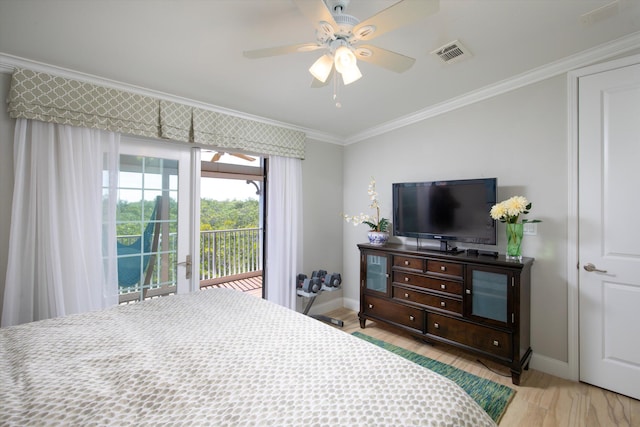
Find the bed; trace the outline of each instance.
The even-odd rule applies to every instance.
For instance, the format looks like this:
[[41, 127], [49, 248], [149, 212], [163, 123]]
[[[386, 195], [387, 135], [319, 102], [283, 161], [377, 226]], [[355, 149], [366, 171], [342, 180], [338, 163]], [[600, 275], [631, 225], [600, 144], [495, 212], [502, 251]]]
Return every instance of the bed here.
[[228, 289], [211, 289], [194, 293], [160, 298], [139, 303], [0, 329], [0, 425], [119, 425], [300, 426], [400, 426], [408, 425], [495, 426], [494, 422], [466, 393], [451, 381], [400, 357], [312, 318], [252, 296]]

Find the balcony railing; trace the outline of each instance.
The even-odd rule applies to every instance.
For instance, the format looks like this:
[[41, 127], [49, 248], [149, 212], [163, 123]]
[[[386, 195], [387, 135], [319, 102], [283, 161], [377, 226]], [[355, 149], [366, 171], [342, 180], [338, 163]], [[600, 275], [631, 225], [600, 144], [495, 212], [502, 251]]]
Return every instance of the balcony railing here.
[[263, 267], [261, 254], [262, 240], [262, 229], [258, 228], [248, 229], [214, 230], [200, 231], [200, 287], [232, 280], [238, 278], [255, 276], [260, 275]]
[[[199, 279], [201, 288], [228, 282], [261, 276], [263, 267], [262, 262], [262, 228], [251, 228], [249, 229], [214, 230], [200, 231], [200, 266]], [[176, 233], [169, 233], [169, 247], [164, 251], [160, 250], [154, 261], [154, 272], [151, 280], [144, 290], [142, 285], [138, 284], [120, 289], [120, 302], [132, 301], [167, 293], [175, 292], [176, 271], [173, 267], [163, 272], [161, 264], [175, 265], [176, 241]], [[139, 235], [118, 236], [118, 241], [124, 244], [130, 244], [137, 239]], [[158, 248], [163, 248], [161, 243]], [[250, 287], [255, 288], [255, 284]]]

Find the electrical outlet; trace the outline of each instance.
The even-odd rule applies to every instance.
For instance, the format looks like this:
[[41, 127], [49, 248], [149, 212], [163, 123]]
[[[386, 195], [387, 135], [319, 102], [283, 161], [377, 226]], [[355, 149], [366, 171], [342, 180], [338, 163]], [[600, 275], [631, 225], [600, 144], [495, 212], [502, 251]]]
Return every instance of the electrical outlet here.
[[523, 226], [523, 234], [526, 235], [537, 235], [537, 223], [524, 223]]

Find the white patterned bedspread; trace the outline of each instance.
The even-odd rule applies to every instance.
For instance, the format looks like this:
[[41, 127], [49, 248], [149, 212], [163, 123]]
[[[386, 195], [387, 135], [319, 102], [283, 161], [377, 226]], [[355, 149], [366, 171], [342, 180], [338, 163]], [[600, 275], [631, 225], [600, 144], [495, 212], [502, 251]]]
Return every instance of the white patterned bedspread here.
[[162, 298], [85, 314], [47, 320], [0, 330], [0, 426], [69, 425], [324, 426], [486, 426], [495, 425], [488, 415], [461, 389], [449, 380], [389, 352], [299, 313], [233, 290], [219, 289]]

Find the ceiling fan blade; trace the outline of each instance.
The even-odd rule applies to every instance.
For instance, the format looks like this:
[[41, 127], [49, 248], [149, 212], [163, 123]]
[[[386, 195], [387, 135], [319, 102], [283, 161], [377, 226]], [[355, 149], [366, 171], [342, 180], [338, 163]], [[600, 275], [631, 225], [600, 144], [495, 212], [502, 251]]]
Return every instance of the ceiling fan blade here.
[[319, 22], [325, 21], [332, 26], [334, 32], [338, 27], [333, 16], [323, 0], [294, 0], [294, 2], [298, 8], [316, 27]]
[[303, 43], [301, 44], [287, 45], [283, 46], [259, 49], [255, 50], [245, 51], [243, 52], [243, 56], [250, 59], [255, 59], [274, 56], [292, 53], [312, 51], [325, 47], [316, 43]]
[[232, 156], [245, 160], [249, 162], [252, 162], [256, 160], [255, 158], [241, 153], [228, 153]]
[[439, 0], [402, 0], [393, 5], [356, 25], [351, 32], [360, 40], [370, 40], [385, 33], [410, 24], [418, 20], [437, 12], [439, 9]]
[[415, 59], [398, 53], [374, 46], [368, 45], [364, 45], [358, 47], [355, 51], [356, 57], [360, 60], [376, 65], [395, 72], [401, 73], [409, 69], [415, 63]]
[[222, 152], [216, 152], [212, 158], [211, 158], [210, 162], [217, 162], [221, 158], [224, 153]]

